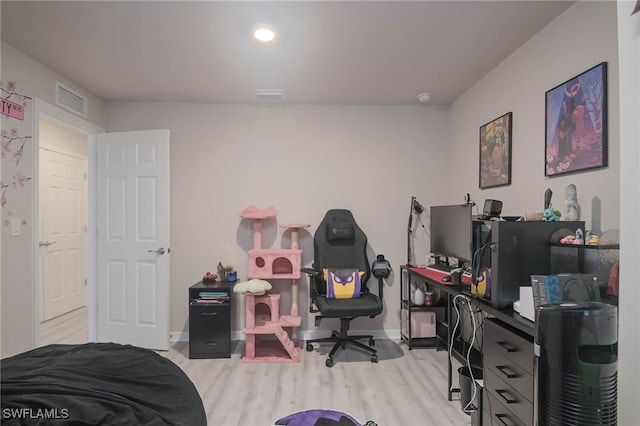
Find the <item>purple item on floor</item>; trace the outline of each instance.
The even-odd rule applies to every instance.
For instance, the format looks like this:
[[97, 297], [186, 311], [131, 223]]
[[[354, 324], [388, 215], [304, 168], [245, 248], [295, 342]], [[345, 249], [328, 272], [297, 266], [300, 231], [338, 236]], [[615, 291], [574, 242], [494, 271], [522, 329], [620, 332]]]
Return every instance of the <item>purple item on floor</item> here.
[[312, 410], [302, 411], [287, 416], [276, 421], [275, 425], [298, 426], [363, 426], [352, 417], [342, 412], [332, 410], [314, 409]]

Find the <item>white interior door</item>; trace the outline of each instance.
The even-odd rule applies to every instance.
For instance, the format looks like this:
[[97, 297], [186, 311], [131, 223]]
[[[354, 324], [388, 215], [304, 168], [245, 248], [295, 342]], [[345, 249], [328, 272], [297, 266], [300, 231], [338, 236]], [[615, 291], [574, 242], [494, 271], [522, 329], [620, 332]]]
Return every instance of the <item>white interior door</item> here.
[[86, 158], [40, 148], [40, 243], [42, 270], [42, 322], [86, 305]]
[[152, 349], [168, 350], [169, 344], [169, 130], [152, 130], [146, 131], [99, 134], [96, 138], [97, 162], [97, 297], [97, 340], [103, 342], [115, 342], [135, 345]]

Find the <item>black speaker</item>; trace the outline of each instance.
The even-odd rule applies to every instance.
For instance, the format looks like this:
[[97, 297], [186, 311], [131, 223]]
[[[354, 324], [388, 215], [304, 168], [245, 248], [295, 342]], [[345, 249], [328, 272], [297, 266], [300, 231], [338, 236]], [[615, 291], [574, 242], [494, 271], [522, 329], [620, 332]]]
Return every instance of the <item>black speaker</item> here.
[[484, 201], [483, 214], [483, 218], [488, 219], [494, 217], [499, 217], [501, 213], [503, 204], [502, 201], [488, 199]]
[[537, 308], [537, 318], [535, 326], [534, 365], [535, 408], [536, 424], [541, 426], [546, 425], [568, 426], [617, 425], [617, 307], [602, 302], [579, 302], [543, 305]]

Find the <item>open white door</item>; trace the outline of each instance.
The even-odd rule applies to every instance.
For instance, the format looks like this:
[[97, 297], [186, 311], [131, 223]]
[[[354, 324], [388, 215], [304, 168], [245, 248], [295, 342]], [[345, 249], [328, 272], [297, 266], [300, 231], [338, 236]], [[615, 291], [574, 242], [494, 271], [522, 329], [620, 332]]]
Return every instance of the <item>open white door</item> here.
[[86, 158], [40, 148], [40, 240], [39, 245], [42, 264], [42, 322], [86, 305], [86, 242], [85, 238], [86, 226]]
[[165, 130], [144, 131], [100, 134], [96, 136], [97, 164], [97, 262], [96, 266], [97, 282], [97, 341], [130, 344], [151, 349], [169, 350], [169, 132]]

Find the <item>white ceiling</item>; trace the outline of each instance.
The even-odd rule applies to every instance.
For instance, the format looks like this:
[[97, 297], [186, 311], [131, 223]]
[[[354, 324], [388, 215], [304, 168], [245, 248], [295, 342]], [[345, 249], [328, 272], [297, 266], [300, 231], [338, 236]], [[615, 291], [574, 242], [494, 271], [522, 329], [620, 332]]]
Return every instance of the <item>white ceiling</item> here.
[[[254, 103], [252, 89], [285, 89], [286, 103], [318, 104], [416, 105], [418, 93], [433, 92], [431, 104], [449, 104], [525, 42], [570, 6], [574, 1], [259, 1], [97, 1], [43, 2], [2, 0], [1, 5], [1, 39], [106, 101], [151, 101], [238, 103]], [[269, 46], [252, 40], [252, 28], [261, 22], [277, 28], [277, 39]]]

